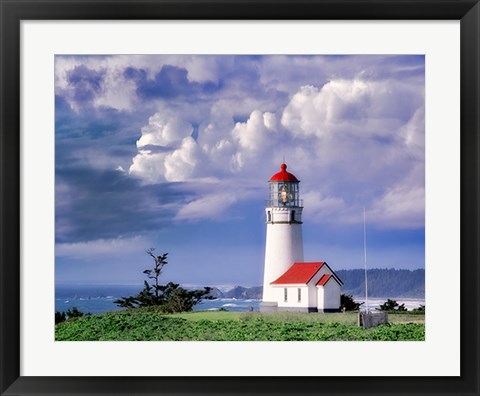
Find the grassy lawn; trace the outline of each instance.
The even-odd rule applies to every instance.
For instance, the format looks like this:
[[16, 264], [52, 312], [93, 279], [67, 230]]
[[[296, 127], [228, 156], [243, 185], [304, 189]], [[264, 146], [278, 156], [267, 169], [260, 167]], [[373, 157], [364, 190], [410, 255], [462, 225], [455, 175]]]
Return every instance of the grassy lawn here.
[[193, 312], [189, 312], [172, 314], [168, 315], [170, 317], [181, 318], [195, 321], [204, 320], [238, 320], [243, 316], [247, 314], [243, 312], [216, 311], [195, 311]]
[[217, 311], [196, 312], [166, 315], [152, 310], [126, 310], [128, 311], [113, 312], [70, 320], [56, 325], [56, 340], [88, 340], [159, 341], [164, 340], [193, 341], [336, 341], [381, 340], [388, 341], [405, 340], [420, 341], [425, 339], [424, 315], [400, 314], [389, 315], [390, 324], [366, 330], [357, 326], [357, 313], [319, 314], [290, 313], [286, 312], [274, 313], [248, 313]]
[[[262, 318], [265, 320], [276, 322], [299, 321], [321, 323], [326, 323], [337, 322], [335, 323], [354, 325], [357, 323], [357, 312], [335, 313], [323, 314], [313, 313], [305, 314], [307, 313], [285, 312], [265, 313], [255, 312], [251, 313], [241, 312], [217, 311], [196, 311], [186, 313], [170, 314], [169, 317], [180, 318], [196, 321], [203, 320], [248, 320], [256, 318]], [[389, 313], [389, 323], [424, 323], [425, 319], [424, 314], [401, 313], [401, 314]]]

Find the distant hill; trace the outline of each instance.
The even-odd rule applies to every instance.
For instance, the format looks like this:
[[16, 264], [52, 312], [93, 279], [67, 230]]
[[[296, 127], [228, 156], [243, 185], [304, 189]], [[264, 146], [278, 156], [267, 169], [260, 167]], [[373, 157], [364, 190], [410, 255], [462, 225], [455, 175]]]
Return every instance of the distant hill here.
[[[368, 283], [368, 295], [372, 297], [407, 297], [416, 298], [425, 296], [425, 269], [419, 269], [415, 270], [397, 269], [371, 269], [367, 271]], [[363, 269], [354, 269], [352, 270], [338, 270], [336, 273], [344, 283], [342, 290], [343, 293], [355, 296], [363, 296], [365, 293], [364, 285], [365, 277], [365, 273]]]
[[248, 288], [240, 286], [235, 286], [234, 288], [224, 293], [224, 298], [250, 299], [262, 299], [263, 286], [250, 287]]
[[[370, 297], [390, 297], [423, 298], [425, 295], [425, 273], [424, 269], [411, 270], [393, 269], [371, 269], [367, 271], [368, 281], [368, 293]], [[363, 269], [354, 269], [350, 270], [337, 270], [336, 273], [344, 283], [342, 293], [349, 294], [353, 296], [363, 296], [365, 293], [364, 286], [365, 274]], [[213, 287], [210, 295], [214, 298], [260, 299], [262, 299], [263, 286], [250, 287], [235, 286], [231, 289], [226, 291]]]
[[218, 287], [213, 287], [211, 291], [208, 296], [215, 298], [225, 298], [248, 299], [262, 299], [263, 286], [247, 287], [239, 286], [235, 286], [231, 289], [226, 291], [221, 291]]

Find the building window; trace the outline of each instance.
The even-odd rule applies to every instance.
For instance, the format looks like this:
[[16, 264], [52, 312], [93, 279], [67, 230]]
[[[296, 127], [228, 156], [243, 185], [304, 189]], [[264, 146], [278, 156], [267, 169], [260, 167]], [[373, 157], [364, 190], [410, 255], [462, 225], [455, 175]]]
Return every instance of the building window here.
[[288, 293], [287, 288], [284, 288], [284, 302], [287, 302], [288, 300]]
[[267, 221], [270, 222], [271, 222], [271, 212], [269, 211], [267, 211]]
[[291, 222], [295, 222], [295, 210], [292, 210], [291, 213]]
[[298, 302], [301, 302], [301, 288], [299, 288], [297, 289], [298, 297]]

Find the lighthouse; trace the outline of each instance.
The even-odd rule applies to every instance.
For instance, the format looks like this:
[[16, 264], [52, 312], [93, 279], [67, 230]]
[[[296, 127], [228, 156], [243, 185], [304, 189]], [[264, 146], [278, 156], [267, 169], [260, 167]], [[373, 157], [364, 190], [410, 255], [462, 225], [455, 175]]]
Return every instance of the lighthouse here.
[[287, 165], [283, 163], [280, 171], [272, 176], [269, 181], [269, 198], [265, 207], [266, 223], [266, 238], [263, 293], [263, 306], [268, 306], [276, 301], [275, 290], [270, 284], [292, 266], [296, 262], [303, 262], [302, 214], [303, 205], [299, 195], [299, 180], [291, 173], [287, 171]]
[[338, 312], [340, 305], [340, 296], [343, 283], [331, 268], [325, 261], [304, 262], [302, 227], [303, 202], [300, 198], [299, 189], [299, 179], [287, 170], [287, 166], [284, 162], [280, 167], [280, 172], [276, 173], [268, 180], [269, 188], [269, 195], [265, 209], [266, 223], [266, 237], [263, 292], [263, 298], [259, 309], [264, 312], [271, 311], [330, 312]]

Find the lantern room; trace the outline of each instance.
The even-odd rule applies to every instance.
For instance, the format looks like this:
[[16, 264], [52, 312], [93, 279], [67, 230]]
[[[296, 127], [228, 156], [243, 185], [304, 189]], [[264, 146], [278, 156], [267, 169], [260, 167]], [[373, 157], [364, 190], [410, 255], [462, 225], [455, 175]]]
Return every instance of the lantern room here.
[[266, 206], [269, 207], [283, 207], [287, 206], [292, 207], [301, 207], [302, 203], [299, 197], [299, 180], [292, 174], [286, 171], [287, 165], [283, 163], [281, 166], [281, 171], [272, 176], [269, 181], [269, 199]]

